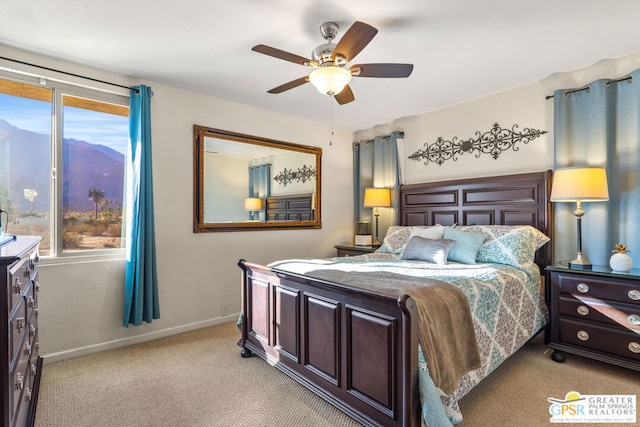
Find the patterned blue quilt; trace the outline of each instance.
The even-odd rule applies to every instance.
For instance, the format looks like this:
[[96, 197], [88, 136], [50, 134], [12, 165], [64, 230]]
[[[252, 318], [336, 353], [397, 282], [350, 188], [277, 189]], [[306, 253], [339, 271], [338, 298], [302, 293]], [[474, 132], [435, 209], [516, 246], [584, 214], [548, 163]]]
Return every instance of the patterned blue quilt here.
[[419, 346], [419, 386], [422, 410], [425, 423], [430, 427], [450, 426], [462, 421], [458, 401], [476, 385], [543, 328], [548, 320], [548, 313], [544, 300], [544, 292], [538, 267], [533, 263], [529, 269], [499, 264], [464, 264], [452, 263], [441, 265], [420, 261], [401, 260], [398, 255], [377, 252], [370, 254], [321, 260], [289, 260], [271, 264], [277, 268], [303, 274], [314, 269], [337, 269], [347, 271], [383, 271], [391, 273], [435, 278], [452, 284], [461, 289], [469, 301], [482, 362], [481, 368], [470, 372], [462, 377], [456, 390], [447, 396], [436, 388], [430, 376], [422, 351]]

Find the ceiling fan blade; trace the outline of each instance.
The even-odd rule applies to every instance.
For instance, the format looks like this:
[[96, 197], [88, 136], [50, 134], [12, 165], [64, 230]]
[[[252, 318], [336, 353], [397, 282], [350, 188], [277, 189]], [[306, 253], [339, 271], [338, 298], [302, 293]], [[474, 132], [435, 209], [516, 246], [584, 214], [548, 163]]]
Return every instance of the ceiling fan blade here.
[[364, 49], [375, 36], [379, 30], [370, 25], [359, 21], [356, 21], [347, 31], [338, 43], [332, 53], [332, 57], [335, 59], [336, 55], [340, 55], [345, 57], [347, 62], [351, 61], [354, 57]]
[[309, 81], [308, 76], [305, 76], [289, 82], [272, 89], [268, 91], [268, 93], [277, 94], [283, 92], [287, 90], [292, 89], [308, 82]]
[[288, 61], [302, 65], [308, 65], [310, 61], [309, 59], [275, 48], [261, 44], [260, 44], [253, 47], [252, 50], [256, 52], [271, 56], [276, 58]]
[[[361, 77], [394, 78], [401, 78], [408, 77], [412, 72], [413, 68], [413, 64], [383, 63], [372, 63], [370, 64], [359, 64], [351, 66], [349, 70], [354, 76]], [[357, 69], [361, 70], [358, 73]]]
[[355, 100], [355, 98], [351, 89], [349, 85], [348, 85], [344, 87], [344, 88], [341, 92], [333, 96], [340, 105], [342, 105], [351, 102]]

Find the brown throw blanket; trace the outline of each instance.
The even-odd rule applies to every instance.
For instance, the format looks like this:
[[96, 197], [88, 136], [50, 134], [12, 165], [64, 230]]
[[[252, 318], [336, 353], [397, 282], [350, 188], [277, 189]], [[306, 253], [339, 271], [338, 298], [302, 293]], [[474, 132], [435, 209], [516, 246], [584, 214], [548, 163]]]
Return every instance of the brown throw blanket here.
[[308, 276], [361, 288], [382, 291], [400, 296], [406, 294], [414, 299], [418, 312], [419, 338], [424, 356], [426, 360], [430, 375], [436, 386], [448, 395], [455, 390], [461, 377], [468, 372], [482, 366], [469, 304], [463, 292], [455, 286], [445, 282], [428, 278], [407, 276], [384, 272], [348, 272], [336, 270], [323, 269], [306, 272]]

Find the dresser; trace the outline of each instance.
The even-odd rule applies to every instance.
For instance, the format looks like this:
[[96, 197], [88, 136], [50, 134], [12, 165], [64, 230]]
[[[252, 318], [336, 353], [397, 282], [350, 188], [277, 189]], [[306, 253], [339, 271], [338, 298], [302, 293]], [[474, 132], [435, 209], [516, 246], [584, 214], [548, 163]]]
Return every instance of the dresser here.
[[548, 301], [550, 313], [550, 325], [545, 335], [547, 346], [555, 350], [551, 357], [558, 362], [566, 360], [563, 351], [640, 371], [640, 270], [635, 269], [627, 273], [613, 273], [608, 266], [593, 266], [593, 270], [572, 270], [565, 266], [557, 265], [546, 268], [549, 276]]
[[42, 364], [42, 360], [39, 356], [38, 329], [38, 293], [39, 289], [38, 274], [38, 247], [41, 237], [19, 236], [17, 238], [0, 246], [0, 267], [3, 272], [1, 277], [2, 291], [0, 299], [0, 321], [2, 325], [0, 336], [2, 351], [0, 358], [0, 383], [2, 384], [0, 417], [0, 427], [33, 425]]

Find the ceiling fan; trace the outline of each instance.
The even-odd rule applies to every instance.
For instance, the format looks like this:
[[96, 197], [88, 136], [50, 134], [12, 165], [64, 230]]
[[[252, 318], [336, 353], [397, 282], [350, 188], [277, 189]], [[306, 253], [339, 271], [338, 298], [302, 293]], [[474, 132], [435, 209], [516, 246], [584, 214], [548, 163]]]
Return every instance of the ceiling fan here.
[[268, 93], [277, 94], [310, 82], [322, 93], [334, 97], [340, 105], [354, 101], [354, 95], [348, 84], [353, 77], [404, 78], [409, 76], [413, 69], [413, 64], [385, 63], [374, 63], [353, 65], [346, 68], [346, 64], [362, 51], [376, 35], [378, 30], [372, 26], [362, 22], [356, 21], [347, 31], [337, 44], [332, 43], [340, 28], [333, 22], [327, 22], [321, 25], [320, 33], [327, 42], [316, 47], [312, 52], [312, 60], [282, 50], [261, 44], [254, 46], [253, 51], [302, 65], [314, 67], [314, 71], [307, 76], [299, 78], [269, 90]]

